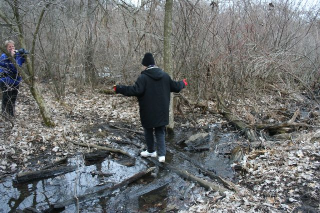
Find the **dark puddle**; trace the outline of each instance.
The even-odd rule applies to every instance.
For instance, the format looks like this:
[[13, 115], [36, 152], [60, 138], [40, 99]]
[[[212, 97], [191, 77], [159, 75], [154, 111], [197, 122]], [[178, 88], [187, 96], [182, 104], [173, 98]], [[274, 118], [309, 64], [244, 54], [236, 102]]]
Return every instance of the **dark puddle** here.
[[[0, 185], [0, 212], [16, 212], [31, 207], [41, 211], [48, 209], [50, 205], [71, 199], [75, 195], [79, 196], [87, 194], [101, 187], [110, 187], [152, 166], [149, 162], [136, 156], [135, 165], [127, 166], [123, 163], [126, 159], [106, 159], [94, 164], [86, 162], [81, 155], [68, 159], [68, 165], [73, 165], [77, 166], [77, 171], [51, 178], [27, 183], [17, 184], [13, 181], [13, 177], [5, 179]], [[156, 171], [153, 174], [140, 179], [124, 189], [114, 191], [111, 195], [94, 198], [77, 205], [73, 204], [68, 206], [59, 212], [158, 212], [162, 210], [169, 211], [174, 211], [180, 209], [187, 208], [189, 202], [194, 193], [194, 184], [183, 180], [177, 175], [169, 171], [163, 170], [157, 167]], [[188, 138], [197, 133], [187, 130], [181, 131], [177, 133], [172, 137], [167, 139], [168, 149], [172, 150], [167, 155], [167, 162], [180, 169], [185, 169], [198, 174], [198, 170], [190, 161], [195, 162], [210, 171], [230, 180], [233, 178], [234, 173], [229, 164], [233, 162], [229, 159], [230, 150], [234, 147], [235, 141], [240, 139], [236, 134], [223, 132], [219, 126], [211, 126], [206, 136], [201, 139], [187, 141]], [[174, 153], [175, 151], [183, 154], [186, 159], [176, 157]], [[183, 138], [186, 138], [181, 144], [174, 144]], [[205, 149], [199, 151], [198, 147]]]
[[[90, 189], [95, 189], [100, 186], [110, 185], [110, 187], [115, 184], [119, 183], [135, 174], [139, 171], [145, 170], [148, 167], [144, 161], [137, 159], [135, 165], [130, 167], [124, 166], [112, 160], [106, 160], [96, 165], [86, 166], [80, 154], [79, 156], [69, 159], [68, 165], [78, 165], [78, 169], [74, 172], [69, 173], [52, 178], [28, 183], [16, 184], [13, 180], [13, 178], [7, 178], [4, 182], [0, 183], [0, 191], [1, 195], [0, 202], [1, 212], [14, 212], [19, 209], [22, 210], [28, 207], [33, 207], [42, 210], [48, 209], [49, 204], [57, 203], [74, 197], [74, 195], [81, 195], [90, 193]], [[74, 207], [70, 206], [63, 212], [74, 212]], [[99, 206], [98, 203], [91, 207]], [[100, 174], [111, 174], [106, 176]]]

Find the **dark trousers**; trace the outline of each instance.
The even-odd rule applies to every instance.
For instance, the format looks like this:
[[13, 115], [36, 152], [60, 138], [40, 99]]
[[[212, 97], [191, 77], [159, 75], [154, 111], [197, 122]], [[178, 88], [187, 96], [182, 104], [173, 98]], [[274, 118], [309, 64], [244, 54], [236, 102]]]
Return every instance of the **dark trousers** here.
[[[144, 128], [144, 133], [147, 146], [147, 149], [149, 153], [156, 151], [157, 151], [158, 156], [164, 156], [166, 155], [165, 136], [165, 126], [160, 126], [162, 127], [150, 128]], [[155, 134], [155, 138], [154, 140], [154, 136]], [[156, 144], [155, 142], [156, 140]]]
[[8, 115], [14, 117], [15, 111], [15, 105], [18, 93], [19, 86], [13, 86], [11, 87], [2, 82], [0, 82], [0, 86], [2, 91], [2, 108], [1, 106], [2, 112], [3, 114]]

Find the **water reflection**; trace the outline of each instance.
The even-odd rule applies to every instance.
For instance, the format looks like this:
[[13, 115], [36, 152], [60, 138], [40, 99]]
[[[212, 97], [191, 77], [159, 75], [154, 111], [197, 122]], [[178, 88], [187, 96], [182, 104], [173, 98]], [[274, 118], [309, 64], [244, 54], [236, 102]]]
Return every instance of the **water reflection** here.
[[[78, 167], [77, 171], [72, 172], [52, 178], [28, 183], [17, 184], [13, 182], [13, 177], [9, 177], [0, 184], [0, 212], [16, 212], [17, 209], [21, 210], [30, 207], [36, 208], [41, 211], [48, 208], [51, 204], [63, 201], [68, 200], [76, 195], [83, 195], [90, 192], [88, 190], [94, 188], [99, 185], [108, 184], [114, 185], [146, 168], [144, 162], [137, 160], [135, 166], [129, 167], [123, 166], [112, 160], [106, 160], [95, 165], [85, 166], [84, 161], [81, 156], [78, 156], [69, 160], [69, 165], [77, 165]], [[103, 209], [105, 205], [106, 201], [102, 199], [88, 202], [93, 209]], [[100, 177], [97, 175], [92, 175], [93, 170], [96, 174], [96, 171], [104, 173], [110, 173], [115, 175], [108, 177]], [[71, 206], [63, 212], [74, 212], [76, 206]]]

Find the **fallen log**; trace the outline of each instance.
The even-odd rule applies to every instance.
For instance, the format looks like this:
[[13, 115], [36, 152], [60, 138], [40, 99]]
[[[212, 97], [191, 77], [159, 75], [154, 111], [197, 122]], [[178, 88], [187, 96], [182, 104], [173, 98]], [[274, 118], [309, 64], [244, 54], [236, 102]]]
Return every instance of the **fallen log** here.
[[246, 137], [250, 142], [259, 140], [258, 139], [258, 137], [254, 129], [251, 129], [251, 127], [236, 116], [229, 110], [224, 102], [220, 97], [217, 91], [216, 86], [217, 85], [213, 84], [217, 99], [218, 104], [217, 105], [217, 109], [218, 107], [219, 114], [223, 115], [228, 121], [238, 129], [244, 132], [244, 133]]
[[225, 195], [225, 192], [228, 191], [227, 189], [222, 186], [197, 177], [194, 175], [193, 175], [187, 171], [183, 170], [181, 170], [172, 166], [167, 163], [160, 163], [156, 160], [151, 158], [146, 159], [152, 162], [156, 165], [165, 169], [170, 170], [173, 172], [174, 172], [180, 176], [180, 177], [185, 178], [188, 180], [189, 180], [193, 181], [197, 183], [208, 190], [212, 190], [220, 193], [220, 195]]
[[227, 189], [217, 184], [215, 184], [206, 180], [200, 178], [193, 175], [186, 171], [178, 169], [168, 165], [167, 167], [171, 169], [169, 170], [174, 170], [178, 175], [187, 179], [198, 183], [202, 186], [208, 190], [212, 190], [218, 192], [219, 192], [220, 195], [225, 195], [225, 193], [227, 190]]
[[130, 154], [124, 151], [119, 149], [115, 149], [107, 147], [97, 145], [93, 144], [89, 144], [74, 142], [72, 142], [73, 144], [81, 146], [90, 148], [94, 148], [102, 150], [104, 150], [116, 153], [120, 153], [126, 155], [131, 158], [133, 158]]
[[76, 204], [87, 201], [95, 199], [102, 197], [106, 197], [111, 195], [114, 190], [119, 189], [139, 179], [145, 175], [151, 172], [156, 168], [152, 167], [144, 171], [140, 172], [121, 182], [109, 188], [109, 186], [104, 186], [100, 187], [97, 191], [72, 198], [68, 200], [58, 203], [52, 205], [50, 209], [45, 212], [53, 212], [58, 209], [62, 209], [69, 205]]
[[238, 129], [244, 132], [246, 137], [250, 142], [259, 140], [258, 139], [258, 138], [255, 131], [247, 124], [241, 120], [236, 116], [231, 113], [230, 111], [225, 109], [221, 114], [234, 126]]
[[99, 161], [104, 159], [108, 156], [110, 152], [105, 150], [97, 150], [97, 151], [89, 153], [85, 153], [84, 156], [85, 161], [94, 162]]
[[287, 122], [283, 122], [285, 123], [273, 124], [256, 124], [253, 126], [257, 129], [261, 129], [268, 131], [270, 135], [272, 135], [283, 134], [292, 132], [298, 128], [302, 127], [311, 128], [318, 128], [318, 126], [315, 126], [309, 125], [305, 123]]
[[[233, 191], [237, 192], [239, 191], [237, 187], [232, 182], [228, 181], [217, 175], [216, 175], [202, 167], [201, 165], [191, 159], [183, 153], [176, 151], [178, 150], [173, 151], [168, 147], [167, 146], [167, 151], [176, 156], [178, 156], [183, 159], [188, 161], [200, 169], [203, 174], [208, 176], [212, 179], [215, 180], [224, 185], [224, 187]], [[157, 161], [156, 160], [148, 159], [151, 161], [155, 164], [161, 167], [163, 167], [169, 164], [161, 164]], [[174, 172], [177, 170], [175, 169], [171, 170]], [[214, 188], [219, 188], [219, 186], [218, 186]], [[169, 168], [170, 170], [172, 169], [170, 168]], [[196, 180], [195, 180], [196, 182], [198, 181]], [[181, 174], [182, 175], [183, 171]]]
[[62, 166], [64, 167], [59, 167], [50, 169], [46, 169], [42, 170], [27, 172], [19, 173], [16, 175], [15, 182], [20, 183], [22, 183], [36, 180], [49, 178], [57, 176], [74, 171], [76, 170], [77, 166]]
[[62, 164], [66, 164], [67, 162], [67, 157], [64, 157], [52, 163], [51, 164], [44, 167], [41, 169], [47, 169], [59, 166]]

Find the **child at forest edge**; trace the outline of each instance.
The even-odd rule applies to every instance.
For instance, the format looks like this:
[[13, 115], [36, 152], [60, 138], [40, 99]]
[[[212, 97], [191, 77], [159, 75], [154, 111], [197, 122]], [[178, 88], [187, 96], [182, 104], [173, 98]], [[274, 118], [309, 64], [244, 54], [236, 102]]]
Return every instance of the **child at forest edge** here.
[[[144, 129], [144, 134], [147, 146], [147, 150], [140, 153], [142, 157], [158, 157], [159, 162], [165, 162], [166, 149], [165, 142], [165, 127], [169, 122], [169, 115], [170, 93], [173, 92], [179, 93], [187, 85], [186, 78], [182, 81], [173, 81], [169, 75], [155, 65], [154, 56], [150, 53], [146, 53], [141, 61], [144, 68], [140, 75], [133, 86], [115, 85], [113, 89], [118, 93], [128, 96], [135, 96], [138, 98], [140, 115], [141, 122]], [[156, 144], [154, 140], [154, 135], [155, 133]]]

